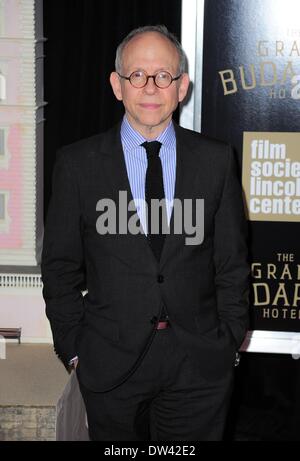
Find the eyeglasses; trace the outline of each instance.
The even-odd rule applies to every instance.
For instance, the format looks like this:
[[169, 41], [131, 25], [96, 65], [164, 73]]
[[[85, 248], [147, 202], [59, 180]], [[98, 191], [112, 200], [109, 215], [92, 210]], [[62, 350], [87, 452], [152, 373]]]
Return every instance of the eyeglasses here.
[[181, 73], [178, 77], [173, 77], [169, 72], [165, 71], [158, 72], [154, 75], [148, 75], [144, 72], [139, 70], [131, 73], [130, 77], [123, 76], [118, 73], [119, 77], [128, 80], [133, 87], [139, 89], [144, 87], [147, 85], [149, 78], [153, 78], [153, 80], [156, 86], [161, 89], [165, 89], [169, 87], [172, 83], [172, 82], [177, 80], [181, 77]]

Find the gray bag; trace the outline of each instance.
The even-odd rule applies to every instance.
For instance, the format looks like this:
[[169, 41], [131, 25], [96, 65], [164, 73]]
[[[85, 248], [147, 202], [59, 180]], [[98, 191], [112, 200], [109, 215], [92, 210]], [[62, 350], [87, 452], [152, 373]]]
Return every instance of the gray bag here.
[[85, 405], [81, 394], [77, 377], [76, 372], [72, 371], [68, 382], [56, 406], [56, 441], [89, 441], [88, 429]]

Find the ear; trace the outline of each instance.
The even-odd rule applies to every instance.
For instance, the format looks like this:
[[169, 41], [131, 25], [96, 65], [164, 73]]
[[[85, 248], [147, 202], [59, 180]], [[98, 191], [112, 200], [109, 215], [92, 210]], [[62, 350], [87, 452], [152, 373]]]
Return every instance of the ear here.
[[179, 102], [182, 102], [186, 96], [187, 94], [190, 82], [190, 81], [189, 77], [187, 73], [184, 73], [181, 78], [179, 84], [178, 96]]
[[110, 81], [115, 97], [120, 101], [122, 101], [123, 97], [122, 96], [122, 90], [119, 76], [118, 75], [116, 72], [112, 72], [110, 76]]

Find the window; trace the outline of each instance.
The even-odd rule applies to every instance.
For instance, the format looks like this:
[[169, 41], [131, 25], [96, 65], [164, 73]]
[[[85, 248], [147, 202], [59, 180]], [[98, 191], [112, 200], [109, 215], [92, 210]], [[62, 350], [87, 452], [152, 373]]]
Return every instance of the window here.
[[5, 143], [6, 145], [5, 140], [5, 132], [4, 128], [0, 128], [0, 157], [5, 155], [5, 149], [6, 151]]
[[4, 33], [4, 0], [0, 0], [0, 36], [2, 35], [3, 37]]
[[5, 76], [1, 73], [1, 68], [0, 71], [0, 102], [6, 100], [6, 80]]
[[0, 192], [0, 220], [4, 220], [5, 218], [6, 213], [5, 212], [5, 194]]
[[0, 233], [7, 233], [9, 232], [10, 222], [11, 220], [8, 213], [8, 206], [9, 192], [7, 191], [0, 191]]
[[3, 169], [8, 169], [9, 165], [10, 157], [8, 149], [8, 131], [9, 127], [1, 126], [0, 127], [0, 170]]

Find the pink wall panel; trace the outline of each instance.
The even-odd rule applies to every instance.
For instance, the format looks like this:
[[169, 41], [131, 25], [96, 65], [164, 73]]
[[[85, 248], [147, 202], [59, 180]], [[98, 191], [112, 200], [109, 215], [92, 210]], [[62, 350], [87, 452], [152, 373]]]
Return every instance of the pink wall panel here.
[[22, 163], [21, 153], [22, 139], [22, 134], [20, 125], [16, 124], [11, 126], [8, 136], [8, 148], [10, 156], [11, 156], [8, 170], [0, 169], [0, 188], [9, 192], [8, 210], [8, 214], [11, 220], [9, 231], [8, 233], [0, 233], [0, 248], [13, 249], [19, 249], [22, 245]]

